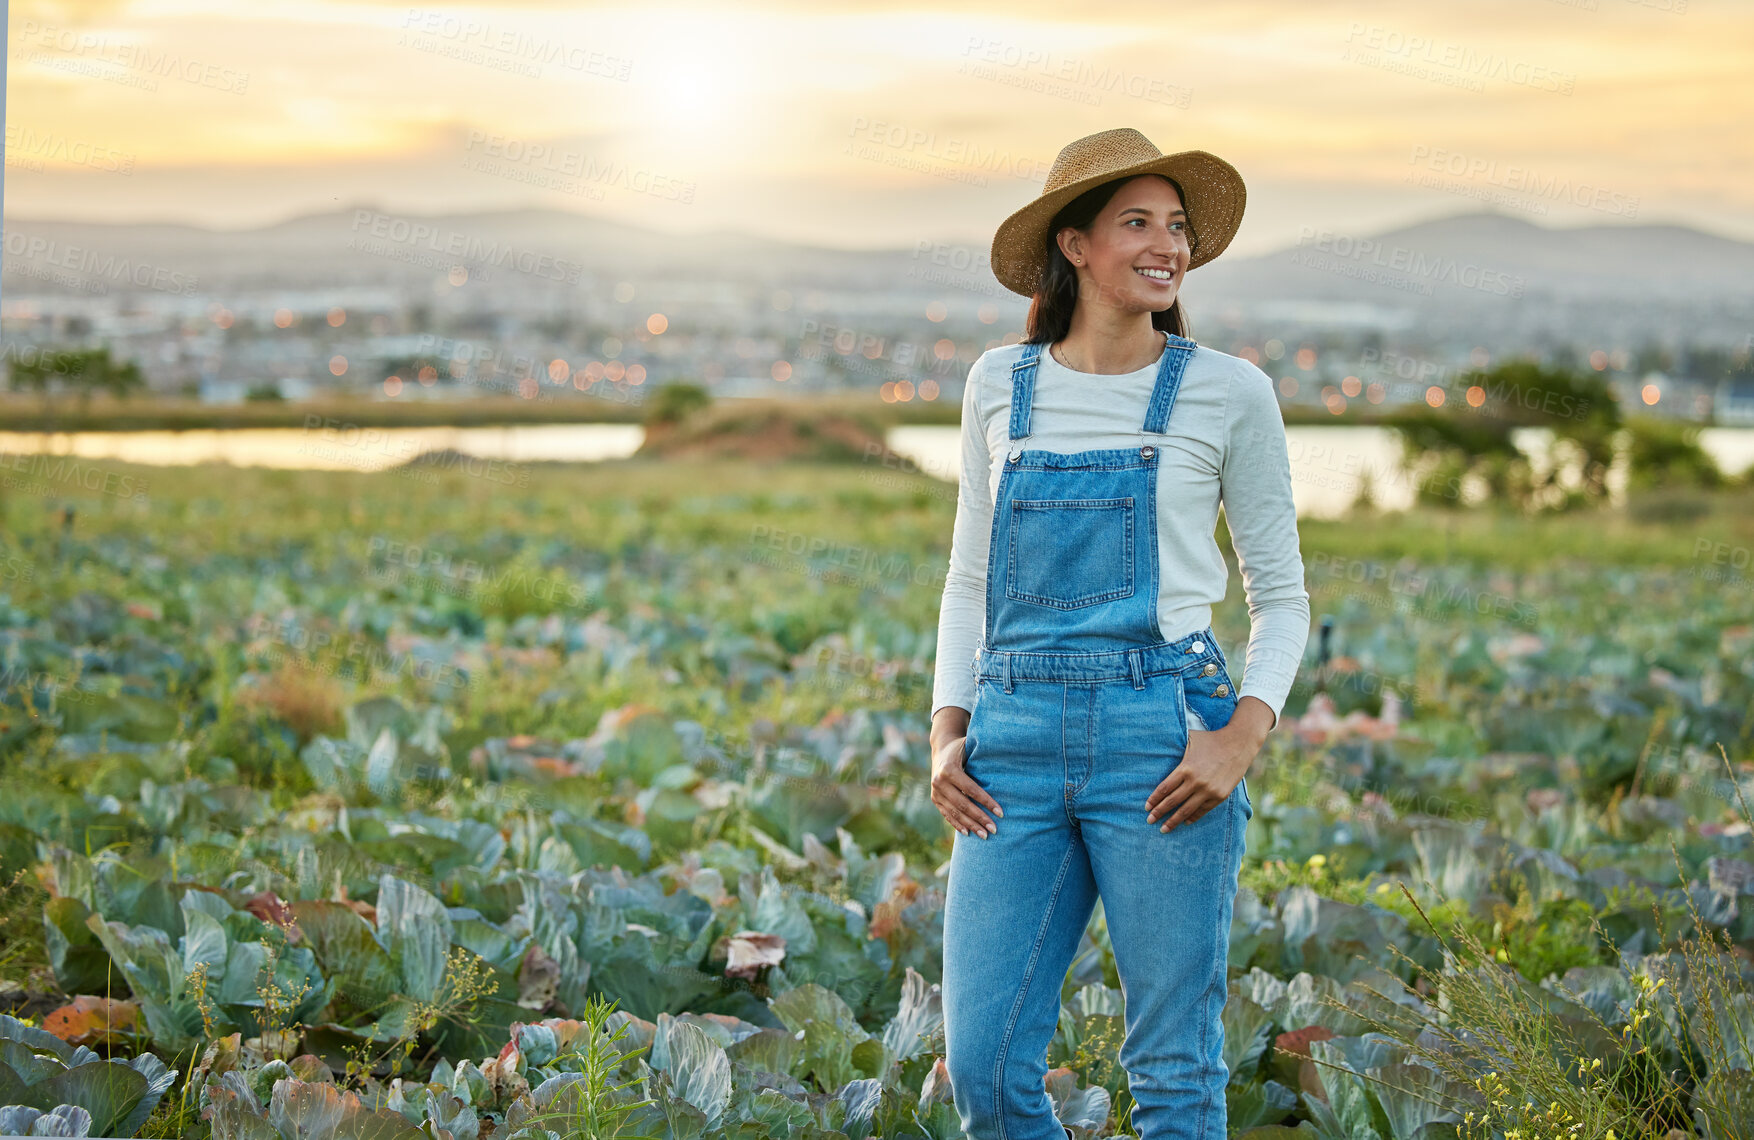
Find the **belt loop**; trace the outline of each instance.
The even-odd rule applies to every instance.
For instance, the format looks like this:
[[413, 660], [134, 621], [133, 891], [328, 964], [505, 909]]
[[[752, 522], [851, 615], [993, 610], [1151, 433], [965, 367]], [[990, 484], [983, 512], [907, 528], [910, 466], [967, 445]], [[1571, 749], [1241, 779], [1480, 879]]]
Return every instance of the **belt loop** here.
[[1004, 654], [1004, 691], [1008, 694], [1013, 693], [1012, 660], [1012, 655], [1009, 651]]
[[1135, 690], [1143, 690], [1145, 686], [1141, 660], [1143, 650], [1135, 648], [1126, 652]]

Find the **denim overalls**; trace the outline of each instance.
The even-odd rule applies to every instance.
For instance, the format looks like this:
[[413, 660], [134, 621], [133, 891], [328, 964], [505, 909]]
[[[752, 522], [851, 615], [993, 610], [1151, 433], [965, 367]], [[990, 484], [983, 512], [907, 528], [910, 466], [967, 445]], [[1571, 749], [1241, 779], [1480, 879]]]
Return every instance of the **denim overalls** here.
[[1161, 832], [1167, 814], [1148, 823], [1146, 798], [1183, 757], [1190, 730], [1227, 725], [1238, 699], [1211, 628], [1166, 643], [1158, 627], [1157, 495], [1179, 491], [1157, 485], [1158, 447], [1145, 436], [1164, 432], [1194, 341], [1169, 334], [1138, 446], [1067, 453], [1026, 449], [1040, 344], [1029, 344], [1014, 367], [1008, 456], [996, 495], [989, 553], [985, 633], [973, 665], [977, 686], [965, 745], [965, 770], [1005, 810], [992, 837], [954, 835], [944, 921], [943, 999], [947, 1066], [963, 1130], [975, 1140], [1065, 1140], [1044, 1087], [1046, 1050], [1057, 1029], [1066, 974], [1100, 894], [1125, 999], [1125, 1039], [1119, 1054], [1135, 1102], [1131, 1120], [1141, 1140], [1224, 1138], [1228, 1071], [1222, 1055], [1228, 937], [1250, 806], [1245, 782], [1198, 820]]

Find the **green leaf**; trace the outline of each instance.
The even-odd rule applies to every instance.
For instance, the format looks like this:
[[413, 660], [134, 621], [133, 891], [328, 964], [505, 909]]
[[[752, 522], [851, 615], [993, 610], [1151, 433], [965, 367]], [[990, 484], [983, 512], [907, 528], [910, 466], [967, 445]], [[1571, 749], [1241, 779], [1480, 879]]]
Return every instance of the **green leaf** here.
[[0, 1105], [25, 1104], [28, 1097], [29, 1086], [24, 1078], [7, 1063], [0, 1061]]
[[341, 903], [317, 900], [292, 903], [296, 923], [328, 978], [335, 982], [340, 992], [356, 1009], [369, 1010], [376, 1008], [396, 993], [400, 984], [400, 975], [387, 950], [377, 941], [372, 928], [358, 913]]
[[67, 994], [112, 992], [116, 986], [126, 987], [126, 983], [119, 969], [114, 969], [108, 954], [86, 924], [90, 911], [79, 899], [67, 896], [48, 899], [44, 905], [45, 945], [58, 986]]
[[209, 986], [216, 989], [225, 978], [228, 959], [228, 941], [221, 922], [203, 910], [185, 907], [185, 933], [182, 942], [182, 970], [185, 975], [194, 972], [198, 963], [206, 963], [206, 975]]
[[62, 1104], [74, 1104], [86, 1109], [92, 1115], [92, 1133], [101, 1136], [113, 1135], [112, 1127], [128, 1117], [147, 1092], [149, 1083], [146, 1076], [125, 1064], [108, 1061], [94, 1061], [60, 1072], [32, 1088], [32, 1103], [47, 1110]]
[[133, 1137], [143, 1127], [165, 1093], [176, 1081], [179, 1072], [168, 1067], [153, 1054], [144, 1053], [126, 1061], [127, 1065], [141, 1074], [147, 1081], [147, 1090], [129, 1114], [111, 1126], [116, 1136]]
[[1462, 1114], [1450, 1107], [1458, 1101], [1457, 1091], [1444, 1076], [1429, 1066], [1415, 1063], [1395, 1063], [1368, 1070], [1366, 1075], [1374, 1080], [1373, 1090], [1390, 1124], [1393, 1140], [1417, 1140], [1425, 1125], [1432, 1122], [1455, 1123], [1462, 1121]]
[[796, 1059], [801, 1052], [801, 1045], [791, 1032], [771, 1027], [765, 1027], [731, 1046], [727, 1051], [729, 1058], [757, 1070], [781, 1074], [790, 1074]]
[[870, 1035], [866, 1039], [855, 1044], [851, 1053], [851, 1062], [855, 1073], [865, 1077], [882, 1077], [887, 1057], [881, 1039]]
[[[4, 1064], [26, 1087], [33, 1087], [64, 1069], [51, 1058], [39, 1056], [26, 1044], [14, 1041], [0, 1042], [0, 1064]], [[35, 1103], [27, 1099], [19, 1103]]]
[[1310, 1050], [1318, 1076], [1327, 1095], [1325, 1104], [1318, 1098], [1306, 1098], [1317, 1124], [1325, 1129], [1338, 1128], [1346, 1140], [1386, 1140], [1387, 1121], [1377, 1119], [1378, 1110], [1362, 1076], [1347, 1068], [1344, 1050], [1329, 1039], [1311, 1042]]
[[793, 1130], [802, 1128], [814, 1121], [814, 1116], [807, 1106], [777, 1090], [764, 1088], [757, 1091], [750, 1100], [749, 1111], [753, 1120], [762, 1126], [763, 1134], [784, 1140]]
[[[842, 1130], [850, 1140], [863, 1140], [870, 1135], [872, 1125], [881, 1102], [882, 1081], [872, 1078], [851, 1081], [837, 1092], [835, 1100], [841, 1106]], [[1106, 1091], [1102, 1092], [1106, 1103]]]
[[404, 993], [425, 1002], [435, 998], [442, 983], [453, 930], [448, 910], [436, 897], [412, 883], [386, 874], [381, 878], [377, 903], [378, 934], [399, 969]]
[[1268, 1047], [1273, 1018], [1269, 1012], [1247, 998], [1232, 993], [1226, 1002], [1221, 1017], [1224, 1032], [1223, 1055], [1230, 1072], [1230, 1083], [1235, 1084], [1251, 1082], [1259, 1068], [1261, 1059]]
[[896, 1014], [884, 1028], [882, 1040], [886, 1056], [885, 1070], [889, 1063], [907, 1060], [932, 1047], [932, 1039], [941, 1030], [943, 1023], [942, 997], [939, 985], [929, 983], [911, 965], [906, 968], [899, 1006]]
[[793, 892], [779, 882], [770, 865], [763, 865], [759, 890], [752, 907], [745, 896], [745, 906], [749, 913], [748, 928], [765, 933], [785, 938], [788, 954], [793, 956], [808, 955], [815, 950], [817, 941], [814, 924]]
[[801, 1034], [804, 1047], [803, 1063], [808, 1074], [813, 1075], [822, 1091], [829, 1092], [839, 1088], [857, 1076], [853, 1060], [853, 1046], [869, 1038], [844, 1000], [832, 991], [812, 982], [783, 993], [769, 1003], [773, 1011], [795, 1034]]
[[[1227, 1113], [1230, 1129], [1238, 1131], [1281, 1120], [1295, 1109], [1298, 1097], [1291, 1089], [1276, 1081], [1268, 1080], [1261, 1083], [1231, 1083], [1226, 1087]], [[1266, 1135], [1262, 1133], [1249, 1132], [1244, 1135]]]
[[[203, 1027], [201, 1012], [187, 986], [187, 977], [182, 969], [182, 955], [171, 946], [169, 936], [161, 929], [146, 926], [132, 927], [120, 922], [105, 922], [100, 914], [92, 914], [86, 922], [123, 973], [141, 1007], [154, 1041], [175, 1051], [194, 1046]], [[230, 1031], [229, 1023], [220, 1017], [220, 1031]]]
[[217, 989], [217, 1000], [223, 1005], [257, 1007], [263, 1004], [258, 992], [261, 981], [260, 976], [268, 963], [268, 949], [262, 942], [239, 942], [231, 945]]
[[1079, 1130], [1093, 1131], [1101, 1127], [1111, 1112], [1111, 1099], [1108, 1090], [1099, 1085], [1080, 1088], [1077, 1073], [1062, 1069], [1050, 1072], [1045, 1083], [1056, 1117], [1063, 1124]]
[[730, 1064], [723, 1048], [697, 1025], [666, 1018], [667, 1033], [665, 1042], [666, 1070], [670, 1077], [675, 1094], [699, 1110], [705, 1119], [704, 1128], [716, 1128], [732, 1093]]
[[275, 1081], [267, 1114], [268, 1120], [283, 1137], [298, 1137], [302, 1140], [334, 1140], [346, 1115], [346, 1105], [341, 1090], [332, 1084], [316, 1082], [303, 1082], [288, 1077]]
[[10, 1015], [0, 1014], [0, 1041], [17, 1042], [36, 1052], [45, 1052], [65, 1062], [72, 1062], [74, 1049], [61, 1039], [41, 1028], [27, 1025]]

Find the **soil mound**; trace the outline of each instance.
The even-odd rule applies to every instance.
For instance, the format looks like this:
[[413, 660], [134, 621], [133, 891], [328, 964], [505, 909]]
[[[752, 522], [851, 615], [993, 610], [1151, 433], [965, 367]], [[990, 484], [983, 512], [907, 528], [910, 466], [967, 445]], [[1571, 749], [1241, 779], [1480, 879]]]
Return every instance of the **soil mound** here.
[[637, 456], [679, 459], [740, 459], [761, 462], [860, 463], [886, 453], [885, 428], [874, 418], [841, 412], [823, 412], [777, 402], [741, 403], [715, 404], [675, 422], [648, 423], [644, 441]]

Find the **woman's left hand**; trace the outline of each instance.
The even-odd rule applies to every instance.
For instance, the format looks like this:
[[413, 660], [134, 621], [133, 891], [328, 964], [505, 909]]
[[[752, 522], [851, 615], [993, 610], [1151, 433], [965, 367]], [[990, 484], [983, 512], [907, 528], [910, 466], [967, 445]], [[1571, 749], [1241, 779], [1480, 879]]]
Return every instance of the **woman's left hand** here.
[[1274, 721], [1274, 713], [1265, 702], [1254, 696], [1241, 697], [1227, 726], [1211, 731], [1189, 730], [1186, 751], [1180, 763], [1158, 784], [1147, 801], [1148, 823], [1173, 812], [1160, 828], [1165, 833], [1182, 823], [1197, 820], [1214, 807], [1225, 801], [1246, 773]]

